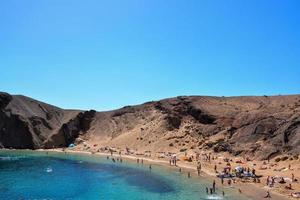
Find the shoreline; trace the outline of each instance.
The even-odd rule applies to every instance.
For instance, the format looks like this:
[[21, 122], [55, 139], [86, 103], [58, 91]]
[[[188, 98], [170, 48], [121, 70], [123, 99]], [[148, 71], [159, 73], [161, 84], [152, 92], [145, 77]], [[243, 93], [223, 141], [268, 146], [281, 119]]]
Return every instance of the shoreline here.
[[[163, 160], [152, 158], [134, 155], [127, 155], [121, 154], [121, 158], [132, 162], [138, 159], [143, 159], [144, 163], [149, 164], [153, 164], [168, 168], [172, 170], [181, 168], [183, 170], [182, 173], [190, 172], [192, 176], [200, 179], [202, 177], [206, 178], [212, 181], [216, 179], [217, 187], [222, 188], [228, 187], [220, 184], [218, 179], [215, 174], [205, 167], [202, 167], [201, 173], [198, 177], [196, 167], [191, 164], [185, 163], [177, 163], [177, 166], [170, 166], [168, 160]], [[273, 200], [284, 200], [293, 199], [286, 196], [275, 191], [270, 190], [261, 187], [252, 183], [237, 183], [230, 188], [237, 193], [239, 189], [242, 191], [241, 195], [251, 199], [258, 200], [262, 200], [267, 198], [264, 198], [268, 190], [270, 192]], [[32, 151], [45, 152], [66, 153], [75, 154], [94, 156], [105, 157], [109, 156], [110, 157], [119, 157], [119, 155], [115, 154], [113, 156], [109, 153], [101, 152], [97, 152], [93, 153], [89, 151], [78, 150], [74, 150], [66, 149], [67, 150], [59, 149], [38, 149]]]

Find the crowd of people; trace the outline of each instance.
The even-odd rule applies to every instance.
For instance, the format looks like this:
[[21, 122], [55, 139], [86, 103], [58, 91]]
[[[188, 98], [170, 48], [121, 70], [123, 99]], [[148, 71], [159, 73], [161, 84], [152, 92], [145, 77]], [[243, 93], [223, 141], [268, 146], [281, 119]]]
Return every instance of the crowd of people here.
[[[141, 153], [136, 153], [139, 151], [130, 149], [127, 147], [123, 150], [113, 148], [105, 147], [98, 150], [100, 152], [109, 153], [113, 162], [123, 162], [121, 154], [135, 156], [137, 164], [144, 164], [144, 159], [140, 157], [151, 157], [155, 156], [160, 159], [168, 159], [169, 165], [173, 167], [177, 167], [179, 173], [186, 173], [187, 178], [191, 178], [193, 173], [190, 171], [184, 172], [178, 163], [179, 160], [181, 164], [185, 162], [193, 164], [197, 175], [201, 177], [202, 169], [204, 168], [209, 171], [214, 172], [220, 180], [220, 184], [223, 189], [225, 185], [229, 187], [233, 187], [237, 189], [241, 194], [242, 192], [239, 186], [242, 182], [248, 182], [252, 180], [253, 183], [261, 183], [262, 175], [258, 175], [254, 164], [252, 167], [247, 166], [250, 160], [249, 158], [244, 159], [246, 161], [238, 160], [233, 161], [232, 159], [228, 158], [221, 157], [215, 154], [209, 153], [202, 153], [204, 154], [196, 153], [191, 155], [186, 152], [184, 154], [159, 152], [158, 151], [159, 155], [148, 150], [145, 154]], [[270, 190], [276, 185], [280, 184], [285, 185], [284, 189], [292, 191], [294, 188], [292, 183], [293, 183], [297, 183], [298, 180], [294, 176], [293, 172], [291, 176], [292, 184], [283, 177], [268, 176], [266, 179], [266, 185]], [[205, 187], [205, 190], [208, 195], [216, 194], [216, 182], [215, 179], [210, 187]], [[268, 191], [264, 197], [265, 198], [271, 198], [271, 193]], [[288, 170], [292, 170], [292, 167], [289, 163]], [[152, 170], [152, 166], [148, 164], [149, 170]], [[225, 191], [221, 191], [221, 195], [225, 195]], [[119, 156], [114, 156], [114, 154], [118, 154]], [[294, 192], [295, 195], [298, 195], [297, 192]], [[268, 160], [268, 164], [271, 162]]]

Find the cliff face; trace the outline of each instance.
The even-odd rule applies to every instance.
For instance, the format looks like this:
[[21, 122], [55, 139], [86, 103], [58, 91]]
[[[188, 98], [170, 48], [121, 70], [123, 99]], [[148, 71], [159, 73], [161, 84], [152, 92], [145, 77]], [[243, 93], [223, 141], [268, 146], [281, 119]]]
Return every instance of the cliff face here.
[[287, 153], [300, 154], [300, 95], [261, 97], [204, 97], [200, 96], [180, 97], [151, 102], [136, 106], [128, 106], [121, 109], [108, 112], [65, 110], [22, 96], [15, 96], [0, 92], [0, 146], [7, 148], [42, 148], [63, 147], [76, 141], [80, 138], [91, 143], [97, 143], [101, 145], [113, 145], [123, 147], [127, 146], [133, 148], [156, 151], [165, 150], [173, 151], [190, 150], [199, 151], [203, 149], [209, 149], [217, 152], [224, 151], [237, 155], [248, 155], [261, 159]]
[[[49, 148], [61, 146], [66, 146], [72, 142], [72, 137], [77, 137], [80, 133], [84, 133], [89, 123], [90, 117], [85, 114], [87, 112], [83, 112], [72, 110], [64, 110], [35, 100], [24, 96], [13, 96], [6, 93], [0, 93], [0, 147], [9, 148], [26, 149]], [[62, 139], [53, 143], [52, 140], [55, 136]], [[80, 124], [72, 128], [72, 122], [76, 122]], [[63, 127], [70, 127], [62, 132]]]

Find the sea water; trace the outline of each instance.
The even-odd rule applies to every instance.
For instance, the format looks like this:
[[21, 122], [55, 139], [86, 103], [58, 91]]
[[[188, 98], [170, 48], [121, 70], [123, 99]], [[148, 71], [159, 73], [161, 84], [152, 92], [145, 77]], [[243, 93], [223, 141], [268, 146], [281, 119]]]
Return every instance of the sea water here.
[[[148, 164], [139, 164], [132, 162], [112, 162], [112, 160], [97, 156], [67, 154], [50, 152], [51, 153], [26, 151], [0, 151], [0, 199], [11, 200], [15, 199], [34, 200], [71, 200], [75, 199], [118, 200], [185, 200], [214, 199], [246, 200], [246, 198], [239, 195], [229, 188], [219, 188], [216, 195], [207, 195], [205, 188], [211, 185], [209, 181], [203, 178], [187, 178], [186, 174], [157, 165], [152, 165], [151, 171]], [[225, 197], [222, 196], [222, 191], [225, 191]]]

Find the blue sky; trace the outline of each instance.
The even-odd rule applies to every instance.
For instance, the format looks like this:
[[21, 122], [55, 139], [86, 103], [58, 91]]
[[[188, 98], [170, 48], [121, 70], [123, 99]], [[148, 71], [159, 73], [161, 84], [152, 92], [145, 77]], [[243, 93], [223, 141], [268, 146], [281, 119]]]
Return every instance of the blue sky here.
[[75, 0], [10, 0], [0, 2], [0, 90], [14, 94], [23, 94], [65, 108], [70, 108], [107, 110], [178, 95], [203, 95], [226, 96], [257, 95], [300, 94], [300, 0], [243, 0], [223, 0], [153, 0], [149, 1], [143, 0], [87, 0], [83, 1]]

